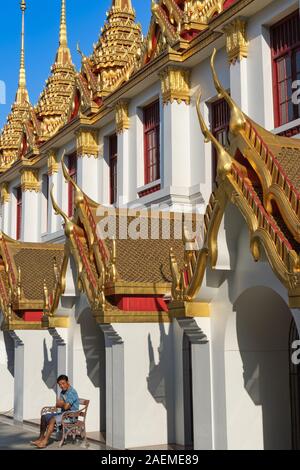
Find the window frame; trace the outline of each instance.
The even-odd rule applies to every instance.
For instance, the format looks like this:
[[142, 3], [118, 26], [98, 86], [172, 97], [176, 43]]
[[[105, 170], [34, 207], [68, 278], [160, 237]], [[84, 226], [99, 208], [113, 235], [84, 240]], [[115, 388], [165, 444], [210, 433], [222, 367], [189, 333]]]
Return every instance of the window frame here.
[[[159, 99], [154, 101], [150, 104], [143, 108], [143, 126], [144, 148], [144, 185], [147, 185], [159, 180], [161, 175], [161, 156], [160, 133], [160, 103]], [[151, 133], [155, 135], [156, 141], [156, 146], [149, 149], [148, 139]], [[150, 152], [155, 148], [155, 159], [150, 163]], [[151, 177], [151, 173], [154, 167], [156, 170], [156, 177]], [[154, 118], [151, 123], [151, 109]], [[147, 112], [150, 116], [150, 117], [147, 116]]]
[[[67, 165], [69, 174], [72, 179], [76, 182], [77, 182], [77, 174], [78, 168], [77, 155], [78, 154], [74, 153], [68, 156]], [[74, 216], [75, 206], [75, 190], [71, 182], [68, 182], [68, 217], [72, 217]]]
[[110, 196], [110, 204], [113, 205], [117, 203], [118, 193], [118, 138], [117, 134], [113, 134], [109, 136], [109, 157], [108, 161], [109, 165], [109, 177], [110, 187], [109, 192]]
[[[223, 147], [224, 143], [219, 140], [218, 137], [222, 133], [226, 132], [228, 144], [230, 117], [230, 109], [228, 104], [224, 98], [214, 100], [210, 103], [211, 121], [211, 131], [215, 138], [220, 142]], [[212, 148], [212, 177], [213, 181], [216, 181], [217, 171], [217, 152], [214, 146]], [[219, 123], [222, 119], [218, 119], [218, 126], [217, 124], [217, 120], [216, 111], [218, 106], [219, 108], [222, 104], [224, 107], [223, 111], [227, 120], [225, 118], [221, 126]]]
[[[288, 28], [287, 29], [292, 31], [290, 35], [292, 39], [280, 47], [275, 47], [275, 41], [278, 41], [278, 36], [276, 39], [276, 29], [285, 25], [292, 25], [292, 20], [297, 19], [300, 23], [299, 10], [298, 9], [270, 27], [270, 44], [272, 64], [273, 95], [274, 107], [274, 116], [275, 128], [277, 128], [290, 123], [299, 118], [300, 118], [300, 106], [292, 103], [293, 109], [293, 116], [291, 120], [289, 117], [289, 109], [287, 109], [288, 116], [288, 120], [285, 122], [282, 121], [281, 108], [279, 89], [278, 64], [280, 60], [289, 57], [291, 62], [291, 76], [290, 78], [292, 83], [297, 80], [300, 80], [300, 70], [297, 72], [296, 66], [297, 62], [297, 53], [300, 52], [300, 33], [298, 32], [299, 36], [299, 40], [294, 42], [292, 36], [296, 36], [296, 32]], [[290, 97], [286, 93], [287, 99], [285, 102], [288, 106], [292, 99], [293, 89]], [[283, 81], [288, 83], [289, 77], [285, 77]], [[298, 72], [299, 78], [296, 77]]]
[[22, 188], [23, 187], [19, 186], [15, 188], [16, 206], [16, 240], [21, 240], [22, 234], [22, 221], [23, 199], [23, 195]]

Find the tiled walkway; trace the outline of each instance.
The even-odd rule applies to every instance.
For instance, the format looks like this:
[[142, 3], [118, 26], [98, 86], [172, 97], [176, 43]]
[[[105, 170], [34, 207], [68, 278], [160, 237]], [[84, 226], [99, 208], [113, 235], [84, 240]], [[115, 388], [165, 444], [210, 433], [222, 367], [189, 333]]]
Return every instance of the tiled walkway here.
[[[30, 446], [30, 441], [36, 439], [38, 434], [36, 427], [28, 425], [15, 424], [9, 420], [4, 419], [0, 418], [0, 450], [35, 450], [37, 453], [43, 450], [38, 449], [31, 445]], [[74, 444], [70, 443], [63, 446], [61, 450], [87, 450], [83, 444], [78, 443]], [[59, 450], [58, 442], [52, 440], [49, 445], [48, 450]], [[102, 446], [94, 444], [90, 444], [89, 450], [104, 450], [106, 446]]]

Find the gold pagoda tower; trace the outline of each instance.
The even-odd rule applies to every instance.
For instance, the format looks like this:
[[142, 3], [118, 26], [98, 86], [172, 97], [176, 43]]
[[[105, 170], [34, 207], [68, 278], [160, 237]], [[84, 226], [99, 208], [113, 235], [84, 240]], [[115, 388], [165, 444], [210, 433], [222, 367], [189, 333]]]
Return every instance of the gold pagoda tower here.
[[136, 65], [141, 52], [142, 38], [141, 26], [135, 22], [136, 16], [135, 11], [132, 6], [131, 0], [113, 0], [111, 8], [107, 14], [107, 21], [102, 29], [100, 37], [94, 49], [91, 59], [93, 72], [98, 76], [98, 92], [103, 96], [107, 95], [123, 82], [133, 71]]
[[39, 123], [39, 141], [42, 142], [49, 139], [67, 122], [73, 101], [76, 71], [72, 61], [70, 50], [68, 46], [67, 37], [66, 12], [66, 0], [61, 0], [61, 15], [59, 39], [59, 45], [55, 61], [51, 68], [51, 74], [46, 83], [45, 88], [41, 94], [35, 109], [35, 113]]
[[25, 21], [26, 1], [22, 0], [21, 3], [22, 21], [21, 36], [21, 45], [20, 64], [18, 88], [14, 102], [12, 106], [11, 112], [8, 117], [5, 125], [0, 136], [0, 167], [2, 171], [11, 165], [18, 157], [21, 145], [23, 130], [23, 123], [28, 118], [31, 107], [26, 82], [25, 57]]

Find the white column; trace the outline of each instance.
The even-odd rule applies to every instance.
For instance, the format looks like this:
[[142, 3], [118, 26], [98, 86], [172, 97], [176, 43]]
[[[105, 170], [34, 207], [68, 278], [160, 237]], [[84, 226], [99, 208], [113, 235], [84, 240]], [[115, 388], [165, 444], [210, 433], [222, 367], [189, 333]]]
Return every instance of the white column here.
[[190, 145], [190, 130], [189, 126], [190, 118], [190, 110], [189, 106], [183, 102], [179, 104], [176, 100], [163, 105], [163, 148], [161, 154], [163, 167], [162, 171], [164, 187], [172, 187], [177, 188], [190, 186], [191, 176]]
[[52, 189], [55, 200], [58, 201], [59, 191], [59, 183], [58, 172], [55, 172], [49, 175], [49, 194], [48, 215], [48, 232], [50, 233], [54, 233], [61, 229], [61, 226], [57, 225], [60, 223], [60, 218], [56, 216], [52, 204], [50, 197], [50, 193], [51, 189]]
[[125, 402], [124, 369], [124, 345], [122, 340], [111, 325], [100, 325], [105, 337], [105, 351], [106, 373], [106, 445], [116, 449], [125, 449]]
[[189, 371], [184, 371], [183, 354], [183, 335], [187, 335], [188, 341], [190, 342], [191, 352], [192, 384], [192, 406], [193, 414], [192, 419], [193, 423], [194, 445], [194, 450], [209, 450], [213, 449], [212, 399], [211, 384], [211, 371], [209, 342], [206, 336], [192, 317], [175, 320], [174, 331], [175, 391], [175, 422], [176, 444], [185, 445], [185, 419], [191, 419], [186, 414], [184, 403], [184, 375]]
[[98, 156], [91, 156], [83, 155], [78, 158], [78, 179], [77, 181], [79, 186], [85, 194], [95, 201], [97, 202], [99, 199], [98, 189], [99, 185], [98, 174]]
[[10, 206], [11, 202], [9, 201], [3, 201], [2, 206], [2, 230], [5, 234], [10, 235], [10, 219]]
[[[44, 406], [54, 406], [56, 397], [57, 350], [56, 341], [50, 337], [48, 331], [19, 330], [17, 335], [23, 346], [20, 352], [24, 355], [18, 359], [18, 373], [14, 378], [19, 380], [19, 385], [15, 384], [17, 395], [16, 397], [19, 408], [22, 401], [22, 411], [24, 420], [39, 419], [41, 410]], [[23, 367], [21, 367], [21, 360], [23, 360]], [[15, 352], [19, 353], [18, 349]]]
[[257, 24], [255, 31], [250, 32], [252, 36], [248, 59], [248, 85], [249, 103], [248, 101], [249, 116], [261, 125], [268, 130], [274, 129], [274, 114], [273, 89], [272, 85], [273, 81], [272, 72], [272, 66], [270, 48], [270, 34], [268, 29], [260, 24]]
[[[10, 332], [6, 331], [0, 331], [0, 374], [1, 380], [0, 403], [0, 413], [6, 413], [13, 409], [14, 405], [14, 375], [15, 353], [15, 345], [13, 340], [11, 337]], [[0, 318], [2, 317], [2, 313], [0, 313]]]
[[248, 69], [247, 65], [248, 63], [246, 58], [242, 58], [240, 59], [230, 65], [230, 89], [232, 97], [244, 113], [248, 114]]
[[22, 220], [21, 237], [22, 241], [27, 242], [38, 242], [39, 240], [38, 213], [39, 204], [39, 199], [40, 193], [34, 190], [30, 191], [26, 190], [22, 192]]
[[130, 198], [129, 191], [129, 176], [131, 168], [130, 164], [129, 145], [129, 130], [125, 129], [118, 134], [118, 164], [117, 169], [118, 191], [118, 205], [121, 206], [125, 205], [129, 202]]
[[16, 333], [11, 331], [9, 334], [14, 343], [14, 413], [13, 415], [15, 420], [20, 422], [23, 421], [24, 405], [24, 344], [20, 338], [18, 337]]

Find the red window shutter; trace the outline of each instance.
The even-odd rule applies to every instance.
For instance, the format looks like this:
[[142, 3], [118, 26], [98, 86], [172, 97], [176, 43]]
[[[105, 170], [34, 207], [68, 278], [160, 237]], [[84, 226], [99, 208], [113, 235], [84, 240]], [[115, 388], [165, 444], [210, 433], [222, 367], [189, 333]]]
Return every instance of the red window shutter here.
[[145, 180], [145, 184], [148, 184], [160, 179], [160, 115], [159, 100], [144, 109], [144, 156]]
[[[229, 142], [228, 140], [229, 130], [230, 114], [230, 110], [227, 102], [223, 98], [213, 103], [211, 108], [212, 116], [212, 132], [216, 139], [221, 143], [223, 147], [227, 147]], [[217, 154], [215, 148], [213, 148], [213, 155], [212, 174], [214, 181], [217, 174]]]
[[300, 106], [292, 102], [292, 96], [295, 90], [292, 87], [293, 82], [300, 79], [300, 27], [299, 10], [282, 20], [271, 28], [271, 44], [272, 58], [273, 80], [274, 110], [275, 128], [300, 118]]
[[[68, 215], [69, 217], [73, 217], [75, 208], [75, 191], [73, 186], [69, 181], [68, 186]], [[73, 154], [68, 157], [68, 170], [70, 175], [75, 182], [77, 182], [77, 154]]]
[[118, 144], [117, 135], [115, 134], [109, 137], [109, 159], [110, 181], [110, 204], [115, 204], [117, 201], [118, 192], [117, 194], [118, 185], [117, 187], [118, 181], [117, 175], [118, 159]]
[[19, 240], [21, 239], [22, 219], [22, 191], [21, 187], [18, 187], [16, 190], [16, 239]]

